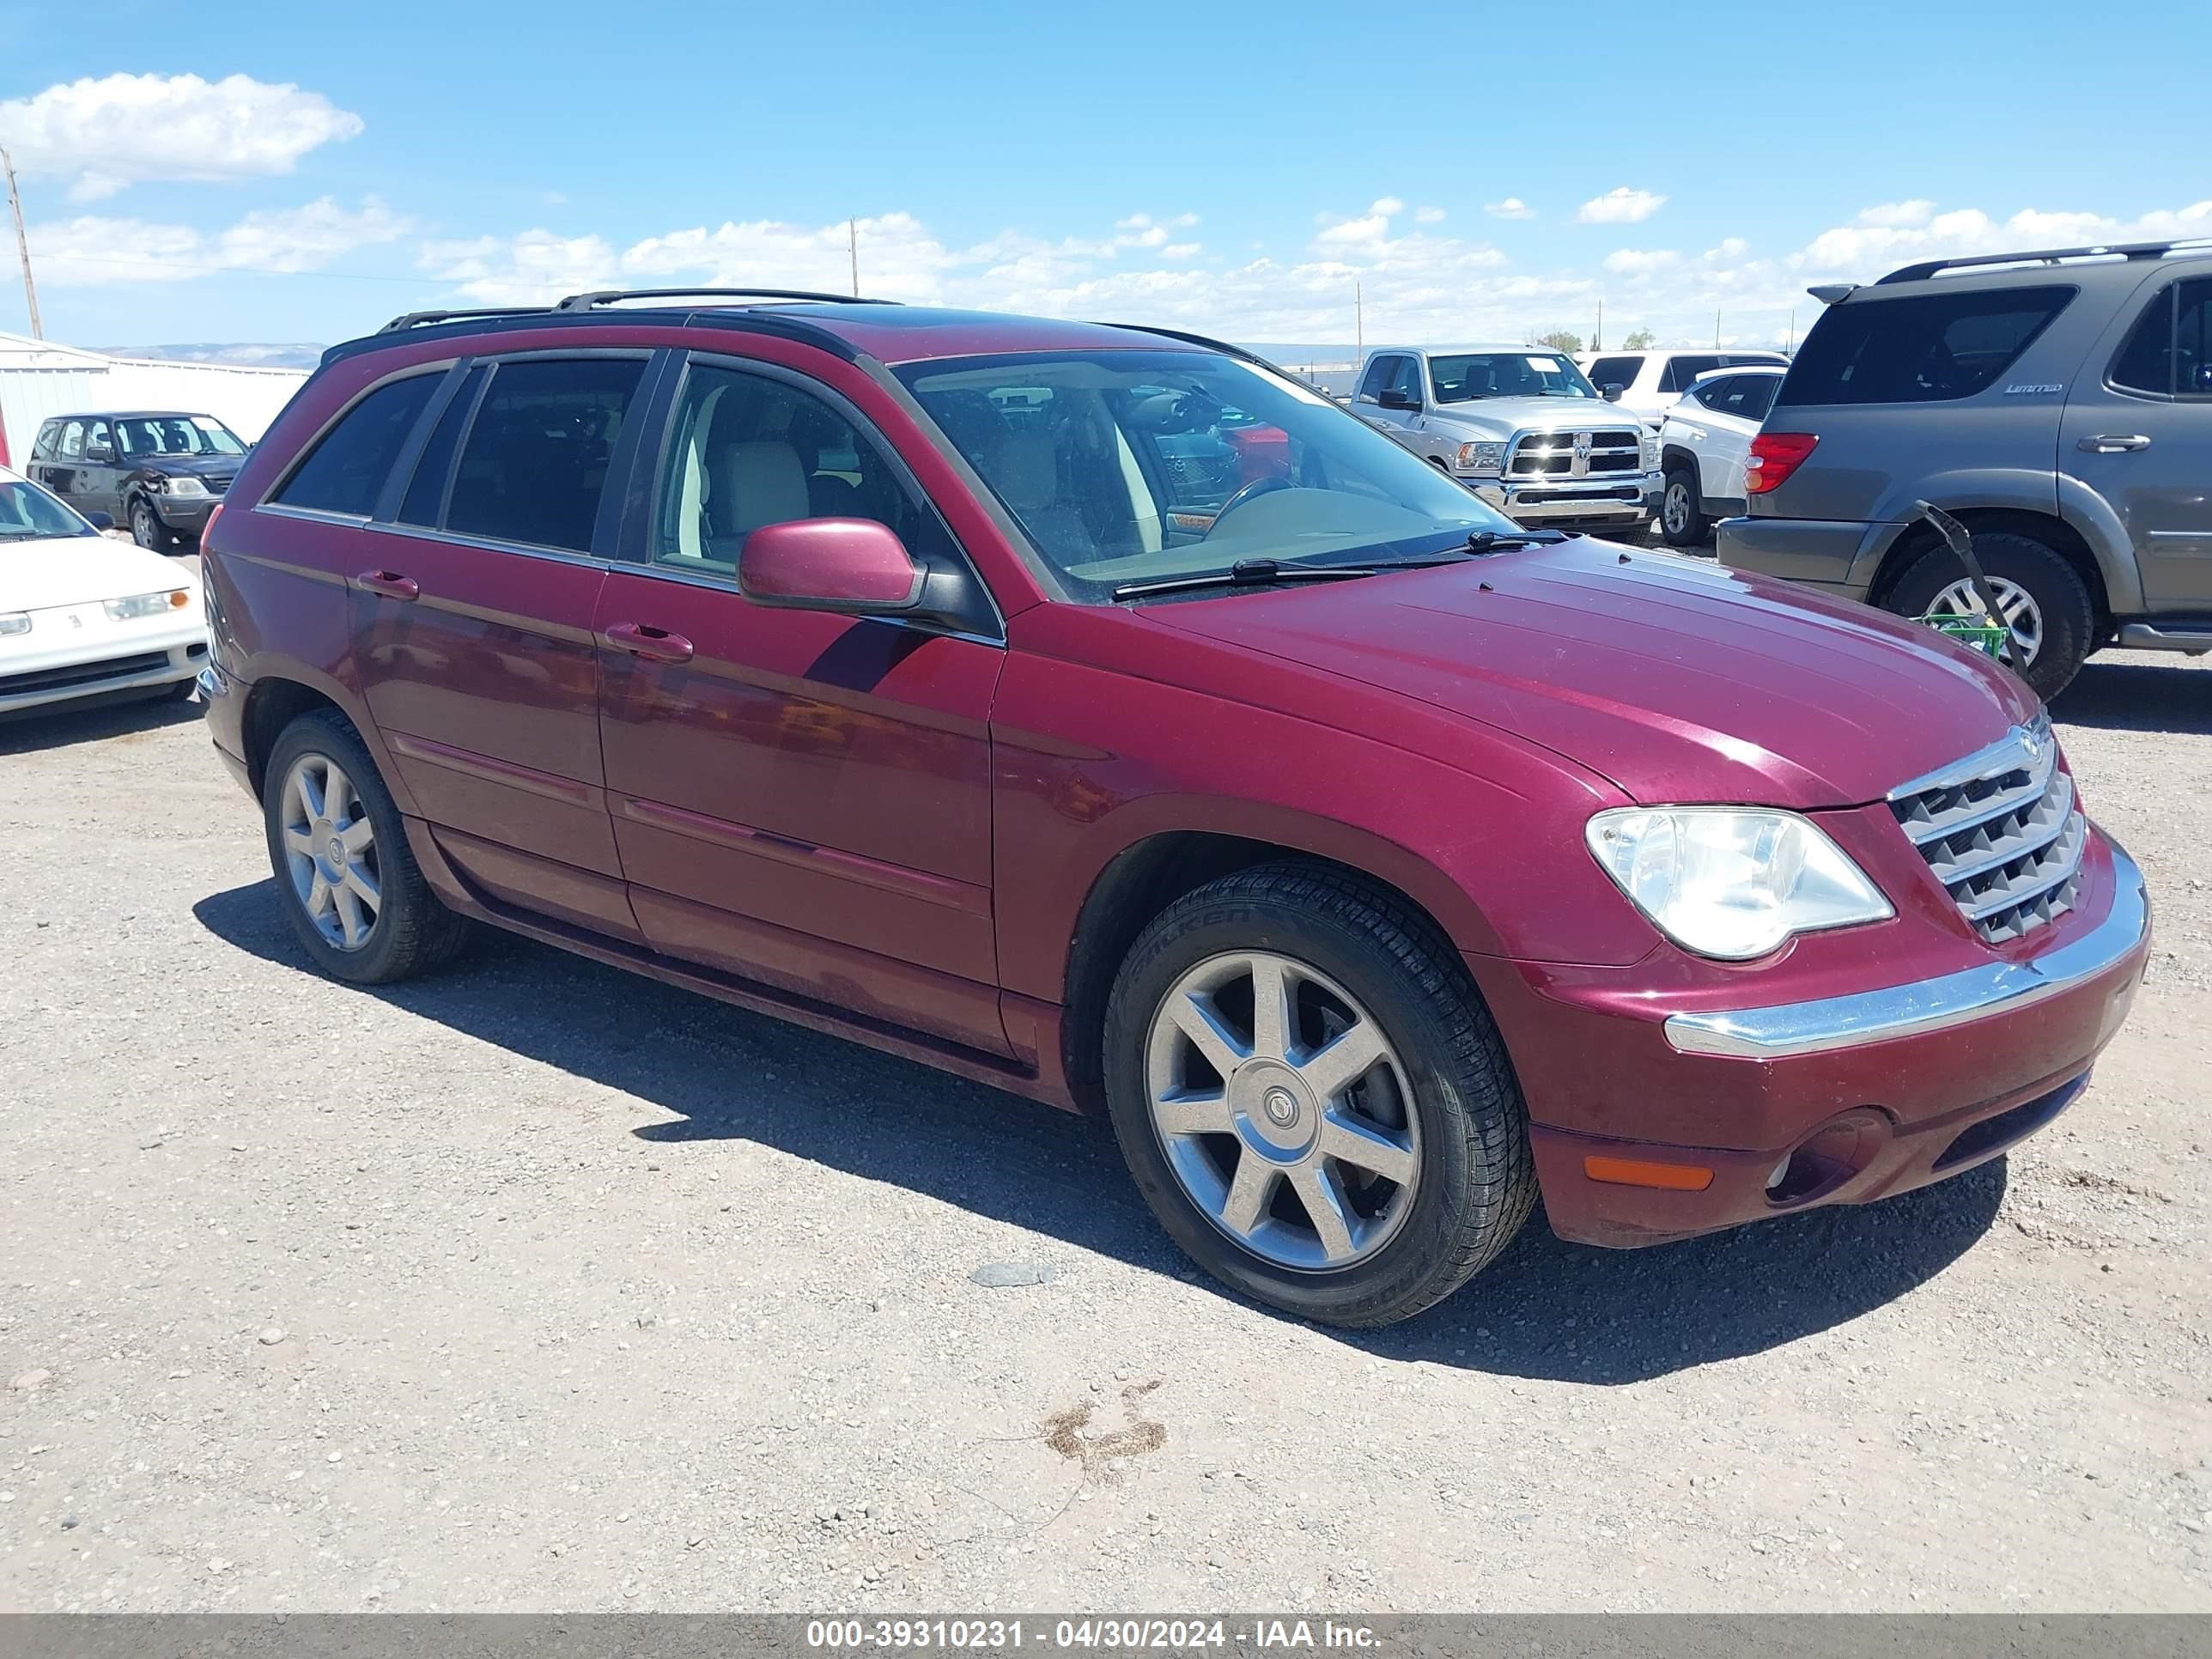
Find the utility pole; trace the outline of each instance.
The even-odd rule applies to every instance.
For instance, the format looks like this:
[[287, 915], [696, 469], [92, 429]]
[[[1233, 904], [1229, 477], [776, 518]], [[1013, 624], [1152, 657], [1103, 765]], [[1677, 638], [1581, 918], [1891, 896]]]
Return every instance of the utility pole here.
[[1355, 359], [1364, 361], [1364, 299], [1361, 283], [1355, 279]]
[[856, 300], [860, 296], [857, 261], [857, 218], [848, 218], [848, 252], [850, 259], [852, 294]]
[[1602, 350], [1603, 304], [1601, 296], [1597, 301], [1596, 324], [1593, 332], [1589, 349], [1594, 352]]
[[1794, 356], [1795, 323], [1796, 308], [1793, 305], [1790, 315], [1789, 329], [1785, 348], [1785, 356]]
[[44, 339], [19, 193], [11, 158], [4, 149], [0, 149], [0, 171], [4, 171], [9, 202], [19, 252], [30, 328], [33, 338]]
[[1717, 307], [1714, 341], [1717, 349], [1721, 344], [1722, 310]]

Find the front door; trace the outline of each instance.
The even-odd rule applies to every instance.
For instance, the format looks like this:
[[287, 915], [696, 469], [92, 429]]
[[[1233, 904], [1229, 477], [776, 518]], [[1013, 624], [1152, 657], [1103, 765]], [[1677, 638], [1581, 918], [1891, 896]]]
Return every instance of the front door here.
[[581, 356], [520, 356], [454, 371], [420, 419], [434, 420], [410, 477], [387, 486], [348, 580], [356, 673], [397, 769], [440, 848], [465, 878], [493, 901], [635, 939], [605, 797], [598, 718], [598, 659], [592, 630], [617, 514], [600, 512], [615, 453], [648, 363], [641, 353]]
[[99, 418], [88, 423], [82, 460], [75, 470], [76, 487], [70, 503], [82, 514], [106, 513], [119, 525], [125, 523], [118, 488], [124, 464], [112, 422]]
[[656, 948], [799, 996], [998, 1054], [1009, 1052], [998, 1007], [991, 897], [988, 712], [1005, 653], [1000, 644], [892, 623], [759, 606], [738, 593], [734, 574], [747, 533], [763, 524], [817, 517], [869, 517], [890, 526], [916, 554], [959, 557], [949, 531], [861, 416], [825, 388], [778, 367], [695, 360], [675, 392], [637, 560], [610, 570], [592, 626], [601, 642], [601, 726], [608, 805], [637, 923]]
[[2136, 551], [2148, 609], [2203, 616], [2212, 611], [2212, 276], [2160, 281], [2154, 276], [2145, 284], [2143, 303], [2126, 310], [2097, 346], [2068, 397], [2059, 448], [2059, 469], [2081, 480], [2115, 509]]

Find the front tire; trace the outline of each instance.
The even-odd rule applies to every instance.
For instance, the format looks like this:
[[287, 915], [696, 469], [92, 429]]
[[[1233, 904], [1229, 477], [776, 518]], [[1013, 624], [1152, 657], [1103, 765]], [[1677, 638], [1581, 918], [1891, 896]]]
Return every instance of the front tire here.
[[415, 861], [400, 816], [357, 732], [333, 709], [301, 714], [281, 732], [265, 765], [263, 799], [267, 842], [280, 899], [295, 933], [319, 968], [333, 977], [356, 984], [386, 984], [428, 971], [447, 962], [468, 939], [468, 924], [441, 904]]
[[166, 551], [168, 541], [168, 533], [149, 501], [142, 496], [133, 502], [129, 514], [134, 543], [141, 547], [156, 552]]
[[1703, 511], [1700, 483], [1697, 472], [1690, 467], [1678, 465], [1666, 472], [1660, 511], [1660, 526], [1663, 538], [1668, 545], [1679, 547], [1701, 544], [1707, 535], [1711, 522]]
[[1376, 1328], [1412, 1316], [1449, 1295], [1504, 1249], [1534, 1208], [1536, 1189], [1522, 1102], [1497, 1030], [1464, 969], [1427, 924], [1349, 877], [1315, 866], [1276, 863], [1217, 879], [1178, 900], [1146, 927], [1119, 971], [1109, 1005], [1104, 1068], [1109, 1105], [1118, 1140], [1139, 1189], [1170, 1235], [1201, 1267], [1243, 1293], [1295, 1316], [1352, 1328]]
[[[2094, 645], [2095, 610], [2086, 583], [2069, 562], [2045, 542], [2014, 532], [1984, 532], [1974, 534], [1973, 547], [2013, 629], [2013, 643], [2024, 660], [2014, 670], [2046, 703], [2071, 684]], [[1923, 554], [1905, 570], [1885, 599], [1884, 607], [1903, 617], [1916, 617], [1936, 613], [1979, 616], [1982, 610], [1965, 570], [1948, 546], [1939, 545]]]

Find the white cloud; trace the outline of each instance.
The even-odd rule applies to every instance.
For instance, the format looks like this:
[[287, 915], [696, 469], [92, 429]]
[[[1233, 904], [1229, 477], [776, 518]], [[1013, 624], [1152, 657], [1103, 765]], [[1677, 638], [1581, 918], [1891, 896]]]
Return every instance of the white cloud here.
[[1652, 216], [1668, 200], [1666, 196], [1623, 185], [1583, 204], [1577, 212], [1577, 222], [1584, 223], [1620, 223], [1639, 222]]
[[1394, 216], [1405, 211], [1405, 204], [1401, 199], [1392, 197], [1385, 197], [1377, 199], [1370, 205], [1370, 213], [1385, 217]]
[[217, 182], [290, 173], [303, 155], [325, 143], [352, 138], [363, 129], [361, 118], [292, 83], [266, 83], [235, 73], [213, 83], [194, 75], [117, 74], [54, 85], [33, 95], [0, 102], [0, 143], [8, 145], [20, 174], [69, 179], [70, 199], [90, 202], [147, 181]]
[[1440, 207], [1423, 205], [1416, 209], [1414, 215], [1416, 222], [1421, 224], [1435, 224], [1443, 222], [1447, 216], [1446, 210]]
[[1646, 275], [1674, 267], [1680, 263], [1681, 255], [1674, 250], [1648, 250], [1620, 249], [1608, 255], [1604, 261], [1605, 268], [1613, 272], [1630, 275]]
[[1519, 221], [1533, 218], [1535, 213], [1522, 199], [1516, 197], [1509, 197], [1499, 202], [1486, 204], [1484, 210], [1491, 216], [1504, 220]]
[[295, 209], [258, 210], [216, 232], [128, 217], [92, 216], [32, 225], [27, 234], [40, 284], [54, 288], [185, 281], [220, 272], [249, 271], [289, 274], [315, 270], [358, 248], [395, 241], [414, 231], [413, 222], [371, 198], [352, 210], [327, 197]]
[[1879, 205], [1863, 210], [1856, 217], [1855, 223], [1863, 227], [1889, 228], [1911, 228], [1925, 224], [1932, 215], [1934, 204], [1928, 199], [1917, 198], [1910, 200]]

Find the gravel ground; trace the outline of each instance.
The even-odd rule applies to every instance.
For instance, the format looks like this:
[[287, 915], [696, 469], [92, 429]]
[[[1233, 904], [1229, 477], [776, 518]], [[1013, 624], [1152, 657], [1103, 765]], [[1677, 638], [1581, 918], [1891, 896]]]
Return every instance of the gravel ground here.
[[1193, 1278], [1133, 1198], [1103, 1130], [929, 1072], [510, 939], [438, 979], [368, 994], [312, 975], [278, 918], [253, 809], [216, 767], [191, 709], [115, 708], [0, 728], [0, 1609], [2212, 1609], [2212, 1304], [2202, 1038], [2212, 999], [2212, 666], [2117, 654], [2092, 665], [2057, 712], [2088, 800], [2150, 874], [2161, 934], [2150, 981], [2085, 1098], [2014, 1156], [1911, 1197], [1630, 1255], [1560, 1245], [1539, 1224], [1466, 1292], [1407, 1327], [1355, 1340], [1270, 1317]]

